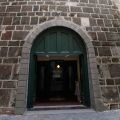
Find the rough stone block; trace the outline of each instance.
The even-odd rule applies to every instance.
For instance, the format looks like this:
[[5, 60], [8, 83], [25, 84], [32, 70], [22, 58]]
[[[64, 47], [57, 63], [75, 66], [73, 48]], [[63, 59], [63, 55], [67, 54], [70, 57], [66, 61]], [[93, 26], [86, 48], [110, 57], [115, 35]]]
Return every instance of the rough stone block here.
[[10, 65], [0, 65], [0, 79], [7, 79], [5, 80], [10, 79], [12, 68], [12, 66]]
[[18, 87], [26, 87], [27, 85], [27, 81], [19, 81], [18, 83]]
[[97, 26], [96, 20], [92, 18], [89, 18], [90, 24], [90, 26]]
[[90, 37], [91, 35], [92, 40], [97, 40], [97, 37], [96, 32], [89, 32]]
[[0, 107], [8, 107], [9, 103], [11, 90], [7, 89], [0, 89]]
[[39, 11], [39, 6], [35, 5], [37, 6], [33, 6], [33, 11]]
[[112, 41], [119, 41], [120, 39], [120, 34], [118, 33], [106, 32], [106, 34], [107, 40]]
[[[115, 79], [114, 82], [115, 80], [115, 85], [120, 85], [120, 79]], [[120, 89], [119, 92], [120, 94]]]
[[112, 56], [116, 56], [114, 57], [119, 56], [119, 52], [117, 48], [118, 47], [113, 47], [115, 46], [111, 47]]
[[16, 88], [16, 82], [14, 81], [4, 81], [3, 84], [3, 88]]
[[6, 11], [9, 12], [20, 12], [21, 6], [8, 6]]
[[22, 106], [26, 106], [26, 102], [24, 101], [17, 101], [16, 103], [16, 107], [20, 107], [19, 108]]
[[105, 84], [105, 79], [99, 79], [100, 86], [101, 85], [105, 85], [106, 83]]
[[99, 56], [111, 56], [111, 52], [109, 47], [100, 47], [98, 48], [99, 54]]
[[5, 31], [7, 32], [3, 33], [2, 34], [1, 40], [11, 40], [12, 32], [10, 31]]
[[0, 57], [6, 57], [7, 56], [8, 48], [9, 47], [1, 47], [0, 52]]
[[26, 99], [26, 95], [24, 94], [17, 94], [16, 99], [16, 101], [24, 101]]
[[79, 18], [73, 18], [73, 22], [79, 25], [81, 25], [81, 19]]
[[119, 102], [119, 97], [117, 87], [113, 87], [115, 86], [111, 87], [103, 87], [101, 88], [102, 94], [102, 95], [104, 102], [108, 103], [111, 102], [109, 103]]
[[99, 0], [99, 4], [107, 4], [107, 1], [105, 0]]
[[38, 17], [31, 17], [31, 21], [30, 24], [35, 25], [38, 23]]
[[42, 23], [46, 21], [48, 19], [45, 17], [40, 17], [39, 19], [39, 23]]
[[23, 80], [27, 81], [28, 79], [28, 75], [19, 75], [19, 80], [21, 81], [25, 81]]
[[16, 106], [15, 110], [15, 114], [20, 115], [22, 115], [25, 111], [27, 109], [23, 108], [19, 108], [21, 107], [17, 108]]
[[40, 7], [40, 11], [48, 11], [48, 5], [41, 5]]
[[109, 69], [111, 77], [120, 77], [120, 64], [111, 64], [110, 66], [109, 64]]
[[112, 27], [112, 25], [111, 20], [109, 20], [105, 19], [104, 22], [106, 27]]
[[71, 12], [82, 12], [81, 7], [77, 7], [73, 6], [75, 7], [71, 6]]
[[82, 16], [81, 21], [81, 25], [84, 26], [90, 26], [89, 18], [83, 18]]
[[11, 26], [6, 26], [5, 30], [15, 30], [15, 26], [13, 26], [9, 25]]
[[112, 62], [115, 63], [119, 62], [119, 58], [112, 58]]
[[89, 13], [93, 13], [93, 8], [85, 7], [83, 7], [83, 12]]
[[97, 19], [97, 22], [98, 26], [104, 26], [104, 23], [102, 19]]
[[28, 33], [27, 31], [14, 31], [13, 34], [13, 38], [11, 39], [16, 40], [24, 40]]
[[10, 47], [9, 49], [8, 56], [10, 57], [14, 57], [21, 56], [21, 50], [22, 52], [21, 47]]
[[107, 9], [101, 9], [101, 13], [104, 14], [109, 14], [109, 10]]
[[3, 19], [4, 18], [0, 17], [0, 26], [2, 23]]
[[118, 20], [114, 20], [112, 21], [113, 27], [120, 27], [120, 22]]
[[26, 87], [18, 87], [17, 85], [17, 94], [21, 94], [26, 93], [26, 89], [27, 91]]
[[2, 81], [0, 81], [0, 89], [2, 85]]
[[4, 17], [3, 24], [4, 25], [11, 25], [12, 21], [12, 17]]
[[19, 69], [18, 65], [14, 65], [13, 69], [12, 78], [14, 80], [18, 80], [18, 75]]
[[106, 37], [104, 32], [99, 32], [97, 33], [98, 37], [98, 40], [101, 41], [106, 41]]
[[89, 3], [95, 3], [96, 5], [97, 1], [98, 0], [89, 0]]
[[25, 69], [20, 69], [19, 75], [20, 74], [24, 75], [28, 74], [29, 71], [28, 68], [23, 68]]
[[0, 6], [0, 12], [5, 12], [6, 8], [6, 6]]
[[22, 10], [20, 11], [32, 11], [32, 6], [22, 6]]
[[111, 59], [109, 57], [105, 58], [107, 57], [103, 58], [102, 59], [102, 63], [107, 63], [105, 64], [110, 63], [111, 63]]
[[9, 41], [8, 46], [19, 46], [20, 41]]
[[14, 17], [13, 20], [12, 25], [20, 25], [21, 19], [21, 17]]
[[114, 85], [114, 80], [112, 79], [106, 79], [106, 84], [109, 85]]
[[22, 17], [21, 22], [22, 25], [29, 25], [30, 19], [30, 17]]
[[18, 58], [4, 58], [3, 61], [3, 63], [18, 63]]
[[87, 3], [88, 3], [88, 0], [80, 0], [80, 2]]

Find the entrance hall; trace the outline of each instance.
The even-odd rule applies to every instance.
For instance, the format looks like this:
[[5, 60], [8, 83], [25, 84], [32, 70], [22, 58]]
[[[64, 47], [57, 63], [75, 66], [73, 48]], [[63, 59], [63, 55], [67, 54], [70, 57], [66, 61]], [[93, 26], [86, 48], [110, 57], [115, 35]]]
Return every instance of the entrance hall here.
[[52, 57], [54, 56], [40, 57], [39, 56], [37, 57], [36, 66], [37, 81], [36, 84], [36, 105], [40, 105], [44, 104], [45, 105], [50, 104], [48, 105], [63, 104], [80, 104], [80, 99], [78, 94], [80, 94], [79, 88], [77, 85], [79, 81], [78, 78], [79, 78], [78, 74], [79, 76], [79, 64], [78, 57], [76, 56], [61, 56], [57, 57], [57, 56]]

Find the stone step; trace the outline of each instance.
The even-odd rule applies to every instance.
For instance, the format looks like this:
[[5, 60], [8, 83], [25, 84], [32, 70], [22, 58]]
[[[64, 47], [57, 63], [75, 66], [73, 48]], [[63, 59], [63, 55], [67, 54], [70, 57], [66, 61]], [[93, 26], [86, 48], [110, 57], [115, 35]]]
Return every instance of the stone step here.
[[45, 110], [62, 110], [75, 109], [87, 109], [87, 107], [83, 105], [57, 105], [53, 106], [35, 106], [32, 108], [31, 108], [27, 110], [32, 111]]
[[31, 116], [35, 115], [33, 116], [38, 115], [47, 115], [45, 114], [50, 115], [60, 115], [65, 114], [63, 115], [67, 114], [71, 115], [72, 114], [76, 115], [77, 114], [85, 114], [83, 113], [88, 114], [95, 114], [96, 112], [92, 109], [68, 109], [62, 110], [64, 109], [60, 109], [58, 110], [39, 110], [31, 111], [27, 111], [23, 114], [26, 115], [33, 115]]

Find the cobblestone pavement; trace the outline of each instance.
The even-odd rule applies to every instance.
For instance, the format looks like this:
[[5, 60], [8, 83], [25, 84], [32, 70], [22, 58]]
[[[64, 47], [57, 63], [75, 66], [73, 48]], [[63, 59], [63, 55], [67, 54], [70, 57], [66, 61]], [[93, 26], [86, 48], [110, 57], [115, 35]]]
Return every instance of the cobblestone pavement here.
[[12, 116], [8, 115], [0, 115], [0, 120], [120, 120], [120, 110], [107, 111], [103, 112], [96, 112], [92, 110], [50, 110], [48, 111], [32, 111], [27, 112], [23, 115], [13, 115], [15, 116], [11, 115]]

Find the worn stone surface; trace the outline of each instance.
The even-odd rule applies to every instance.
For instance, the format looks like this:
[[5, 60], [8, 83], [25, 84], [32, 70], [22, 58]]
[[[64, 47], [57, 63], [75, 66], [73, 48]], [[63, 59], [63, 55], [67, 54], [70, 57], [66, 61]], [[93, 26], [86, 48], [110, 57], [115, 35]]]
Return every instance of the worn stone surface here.
[[[52, 119], [57, 120], [119, 120], [120, 118], [120, 113], [119, 115], [120, 110], [115, 111], [115, 110], [108, 111], [104, 112], [96, 112], [92, 110], [53, 110], [49, 111], [37, 111], [27, 112], [23, 115], [1, 115], [0, 118], [2, 120], [34, 120], [32, 119], [37, 120], [54, 120]], [[110, 107], [114, 107], [116, 105], [114, 104]]]
[[3, 88], [16, 88], [16, 82], [14, 81], [4, 81], [3, 84]]
[[[18, 80], [19, 70], [19, 64], [21, 55], [21, 51], [26, 37], [30, 31], [40, 24], [42, 24], [48, 21], [55, 19], [60, 19], [73, 22], [83, 29], [85, 33], [89, 35], [93, 44], [95, 52], [98, 67], [97, 67], [99, 74], [99, 82], [102, 87], [101, 91], [104, 96], [103, 100], [104, 100], [107, 105], [107, 109], [112, 109], [119, 108], [120, 104], [120, 74], [120, 25], [120, 5], [119, 0], [61, 0], [54, 1], [48, 0], [42, 0], [38, 1], [32, 0], [22, 0], [24, 1], [19, 0], [13, 1], [15, 0], [0, 0], [0, 87], [11, 88], [11, 89], [16, 87], [13, 81]], [[109, 91], [115, 95], [115, 99], [111, 102], [109, 97]], [[5, 111], [6, 107], [1, 110]], [[9, 95], [5, 90], [5, 94]], [[7, 81], [3, 83], [3, 80]], [[6, 97], [2, 97], [2, 99], [5, 98]], [[5, 104], [2, 106], [5, 107]], [[116, 91], [115, 93], [112, 91]]]
[[12, 32], [10, 31], [6, 31], [6, 33], [3, 33], [1, 39], [4, 40], [11, 40]]
[[109, 103], [119, 102], [119, 99], [117, 87], [102, 87], [101, 90], [102, 90], [102, 94], [104, 102], [106, 103], [111, 102]]
[[11, 74], [12, 70], [12, 66], [10, 65], [0, 65], [0, 79], [10, 79]]
[[109, 64], [109, 69], [111, 77], [120, 77], [120, 64], [111, 64], [110, 66]]
[[8, 89], [0, 89], [0, 106], [3, 107], [8, 107], [10, 98], [10, 92], [12, 92]]
[[0, 52], [0, 57], [7, 57], [7, 55], [8, 47], [1, 47]]
[[16, 57], [21, 55], [21, 47], [10, 47], [9, 49], [8, 56], [11, 57]]
[[28, 32], [24, 31], [15, 31], [13, 34], [13, 38], [11, 39], [16, 40], [24, 40], [24, 39], [26, 36]]
[[101, 47], [99, 48], [98, 49], [100, 57], [101, 56], [111, 56], [111, 52], [109, 47]]

